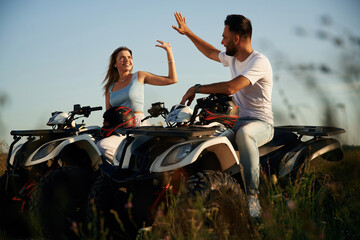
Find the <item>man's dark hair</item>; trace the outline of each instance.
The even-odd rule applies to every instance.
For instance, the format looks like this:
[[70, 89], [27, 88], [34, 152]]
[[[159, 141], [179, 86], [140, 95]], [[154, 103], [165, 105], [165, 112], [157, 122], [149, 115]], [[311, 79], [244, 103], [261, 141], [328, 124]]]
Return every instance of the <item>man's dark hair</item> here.
[[242, 15], [238, 15], [234, 14], [226, 16], [225, 25], [229, 25], [229, 30], [237, 34], [242, 38], [252, 37], [252, 28], [251, 21], [247, 18]]

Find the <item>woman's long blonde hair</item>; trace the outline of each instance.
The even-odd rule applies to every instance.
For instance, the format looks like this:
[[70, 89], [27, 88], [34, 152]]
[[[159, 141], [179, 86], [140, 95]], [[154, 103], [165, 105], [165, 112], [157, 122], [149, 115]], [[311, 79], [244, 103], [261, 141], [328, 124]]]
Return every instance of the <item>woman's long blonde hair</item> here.
[[120, 47], [115, 50], [114, 51], [110, 57], [110, 60], [108, 70], [106, 76], [103, 81], [102, 83], [105, 84], [103, 88], [105, 95], [108, 91], [109, 92], [110, 87], [119, 79], [119, 74], [117, 70], [114, 66], [116, 62], [116, 58], [119, 52], [123, 51], [124, 50], [128, 51], [132, 57], [132, 51], [128, 48], [123, 46], [121, 47]]

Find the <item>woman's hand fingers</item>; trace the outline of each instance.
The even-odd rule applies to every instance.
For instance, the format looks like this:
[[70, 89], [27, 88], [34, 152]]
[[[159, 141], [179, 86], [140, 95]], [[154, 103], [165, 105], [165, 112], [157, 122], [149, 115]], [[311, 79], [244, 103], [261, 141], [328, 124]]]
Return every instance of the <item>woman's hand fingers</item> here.
[[156, 45], [156, 47], [158, 47], [162, 48], [166, 50], [171, 49], [171, 47], [170, 43], [158, 40], [156, 41], [161, 44], [159, 45], [160, 44]]

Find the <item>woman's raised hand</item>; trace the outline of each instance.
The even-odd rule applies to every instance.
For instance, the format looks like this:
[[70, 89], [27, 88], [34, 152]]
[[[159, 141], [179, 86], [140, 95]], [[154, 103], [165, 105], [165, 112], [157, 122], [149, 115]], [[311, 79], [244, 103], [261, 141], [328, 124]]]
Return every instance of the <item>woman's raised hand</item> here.
[[172, 50], [170, 43], [161, 41], [159, 40], [156, 41], [161, 44], [157, 44], [156, 47], [158, 47], [162, 48], [167, 51], [167, 52]]

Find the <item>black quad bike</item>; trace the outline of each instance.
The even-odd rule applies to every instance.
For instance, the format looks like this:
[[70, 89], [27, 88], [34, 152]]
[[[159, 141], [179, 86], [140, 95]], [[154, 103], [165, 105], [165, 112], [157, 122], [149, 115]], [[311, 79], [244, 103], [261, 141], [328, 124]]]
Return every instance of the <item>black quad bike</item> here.
[[[53, 112], [47, 124], [53, 128], [49, 129], [11, 131], [14, 140], [10, 146], [6, 164], [6, 171], [4, 175], [0, 177], [0, 229], [5, 231], [9, 238], [28, 238], [32, 234], [34, 227], [29, 225], [29, 222], [36, 222], [41, 225], [43, 221], [37, 221], [37, 219], [30, 219], [29, 211], [43, 211], [42, 215], [51, 212], [39, 207], [40, 206], [41, 198], [44, 194], [49, 194], [60, 189], [71, 188], [72, 192], [76, 192], [75, 197], [82, 194], [86, 197], [89, 190], [95, 173], [101, 160], [101, 155], [95, 143], [96, 139], [99, 135], [100, 127], [95, 126], [91, 127], [85, 127], [85, 123], [76, 124], [75, 120], [82, 117], [88, 117], [94, 111], [99, 111], [103, 107], [82, 107], [77, 104], [69, 114], [62, 112]], [[41, 188], [51, 181], [55, 181], [57, 185], [52, 185], [52, 191]], [[61, 201], [61, 199], [54, 196], [54, 200]], [[49, 217], [45, 222], [52, 220]], [[20, 140], [25, 140], [22, 144]]]
[[[113, 160], [114, 164], [104, 161], [100, 166], [101, 174], [91, 189], [88, 214], [89, 218], [94, 222], [94, 216], [102, 216], [113, 237], [134, 239], [139, 228], [151, 225], [154, 220], [154, 213], [164, 199], [166, 194], [170, 190], [177, 195], [179, 191], [181, 183], [185, 182], [185, 196], [193, 196], [199, 193], [206, 206], [213, 206], [215, 199], [219, 199], [219, 192], [225, 191], [227, 196], [233, 199], [244, 199], [245, 184], [242, 167], [236, 147], [231, 142], [233, 133], [229, 126], [233, 116], [235, 105], [231, 97], [220, 95], [210, 95], [205, 98], [198, 99], [191, 120], [185, 124], [171, 124], [167, 127], [154, 126], [125, 129], [118, 129], [119, 133], [127, 135], [119, 146]], [[327, 136], [343, 133], [343, 129], [332, 127], [306, 126], [282, 126], [275, 128], [275, 135], [272, 141], [259, 148], [261, 157], [260, 161], [265, 173], [281, 178], [288, 177], [295, 177], [302, 166], [320, 155], [332, 161], [341, 160], [343, 156], [340, 143], [336, 140]], [[148, 112], [153, 116], [166, 115], [167, 111], [161, 103], [156, 103]], [[219, 134], [220, 127], [213, 122], [220, 122], [228, 128], [225, 132]], [[119, 217], [121, 224], [116, 219], [111, 209], [115, 210]], [[310, 140], [302, 141], [303, 136], [312, 136]]]

